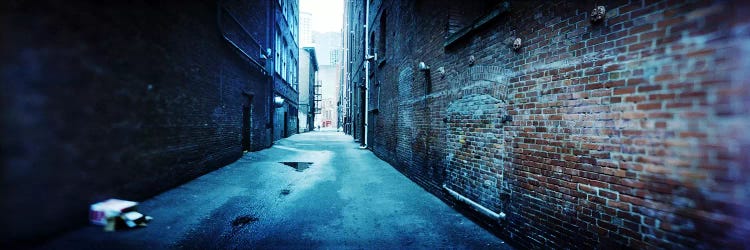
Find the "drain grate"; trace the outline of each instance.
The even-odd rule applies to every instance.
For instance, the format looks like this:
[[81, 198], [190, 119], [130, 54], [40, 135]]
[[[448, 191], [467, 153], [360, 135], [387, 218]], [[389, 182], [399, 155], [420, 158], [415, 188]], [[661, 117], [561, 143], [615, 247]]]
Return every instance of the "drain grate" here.
[[313, 163], [311, 162], [279, 162], [281, 163], [288, 166], [295, 168], [297, 172], [301, 172], [309, 168]]
[[232, 226], [236, 227], [241, 226], [243, 226], [259, 220], [259, 218], [252, 216], [239, 216], [232, 221]]

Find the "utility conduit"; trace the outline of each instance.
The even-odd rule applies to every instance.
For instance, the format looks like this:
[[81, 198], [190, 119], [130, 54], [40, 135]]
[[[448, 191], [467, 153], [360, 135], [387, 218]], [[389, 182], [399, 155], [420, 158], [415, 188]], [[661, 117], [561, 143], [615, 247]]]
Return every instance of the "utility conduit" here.
[[365, 106], [364, 113], [364, 120], [363, 127], [364, 125], [363, 142], [363, 148], [368, 148], [368, 139], [369, 107], [369, 89], [370, 85], [369, 81], [370, 73], [370, 62], [368, 58], [370, 54], [369, 53], [369, 30], [370, 26], [369, 19], [369, 9], [370, 1], [366, 1], [365, 6], [365, 39], [364, 54], [365, 56], [364, 60], [365, 66], [365, 90], [364, 88], [365, 93], [364, 106]]
[[500, 220], [505, 218], [506, 216], [505, 212], [496, 213], [489, 209], [473, 201], [451, 189], [446, 186], [448, 185], [443, 184], [442, 187], [450, 193], [454, 198], [471, 206], [475, 210], [479, 212], [496, 220]]

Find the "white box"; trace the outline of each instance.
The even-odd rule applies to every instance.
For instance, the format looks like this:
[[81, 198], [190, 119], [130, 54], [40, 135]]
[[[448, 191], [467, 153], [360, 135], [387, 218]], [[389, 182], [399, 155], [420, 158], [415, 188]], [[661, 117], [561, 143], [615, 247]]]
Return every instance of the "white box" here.
[[108, 222], [108, 219], [111, 220], [122, 214], [122, 213], [134, 210], [138, 204], [137, 202], [115, 199], [110, 199], [105, 201], [93, 204], [90, 206], [89, 219], [92, 224], [106, 226]]

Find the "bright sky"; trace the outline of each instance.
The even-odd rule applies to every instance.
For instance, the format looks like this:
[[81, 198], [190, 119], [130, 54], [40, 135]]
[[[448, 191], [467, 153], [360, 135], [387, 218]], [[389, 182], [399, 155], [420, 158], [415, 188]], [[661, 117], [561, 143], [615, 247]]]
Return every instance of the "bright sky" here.
[[312, 14], [312, 18], [313, 20], [311, 28], [313, 31], [324, 32], [340, 32], [343, 20], [343, 0], [299, 0], [300, 8], [300, 12], [308, 12]]

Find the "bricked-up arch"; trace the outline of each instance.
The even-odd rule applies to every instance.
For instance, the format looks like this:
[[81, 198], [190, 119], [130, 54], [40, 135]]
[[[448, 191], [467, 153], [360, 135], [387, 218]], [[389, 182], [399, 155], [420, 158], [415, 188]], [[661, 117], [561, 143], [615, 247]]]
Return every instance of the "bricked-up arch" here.
[[479, 94], [488, 94], [495, 98], [506, 101], [509, 100], [508, 93], [508, 86], [509, 78], [515, 75], [511, 70], [497, 66], [476, 65], [452, 77], [452, 82], [459, 88], [457, 94], [464, 96]]
[[414, 114], [410, 100], [412, 88], [414, 80], [414, 71], [410, 68], [405, 68], [399, 73], [398, 86], [399, 101], [398, 112], [398, 120], [397, 147], [396, 151], [398, 158], [402, 160], [401, 164], [405, 166], [411, 166], [413, 159], [413, 151], [411, 146], [414, 142], [414, 124], [413, 120]]
[[504, 186], [504, 159], [506, 155], [505, 134], [503, 128], [503, 119], [507, 114], [505, 102], [486, 94], [466, 96], [456, 100], [447, 107], [447, 148], [446, 185], [452, 189], [496, 212], [502, 209], [500, 195]]

